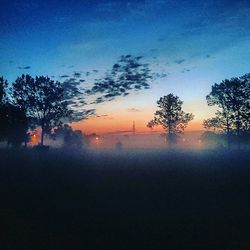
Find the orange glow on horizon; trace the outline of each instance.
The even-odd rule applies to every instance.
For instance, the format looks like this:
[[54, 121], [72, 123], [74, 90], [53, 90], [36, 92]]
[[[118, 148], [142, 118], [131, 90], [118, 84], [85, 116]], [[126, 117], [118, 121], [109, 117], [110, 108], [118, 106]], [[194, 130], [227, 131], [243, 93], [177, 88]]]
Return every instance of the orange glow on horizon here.
[[[136, 132], [142, 133], [145, 132], [164, 132], [164, 129], [160, 126], [158, 126], [152, 129], [147, 128], [147, 123], [145, 119], [141, 119], [141, 117], [136, 118], [134, 117], [128, 118], [128, 116], [124, 116], [126, 117], [120, 117], [109, 119], [94, 117], [75, 123], [72, 124], [73, 129], [81, 130], [84, 134], [89, 134], [93, 133], [100, 134], [130, 131], [132, 132], [133, 121], [135, 121], [135, 126]], [[202, 126], [202, 122], [200, 121], [192, 121], [185, 130], [184, 132], [187, 131], [193, 131], [204, 130]]]
[[[81, 130], [83, 133], [88, 134], [94, 133], [98, 134], [102, 134], [120, 132], [133, 132], [133, 121], [135, 121], [135, 129], [137, 133], [163, 132], [165, 131], [161, 126], [157, 126], [152, 129], [148, 128], [147, 124], [154, 116], [154, 114], [157, 109], [157, 104], [153, 105], [149, 103], [146, 105], [140, 105], [140, 103], [136, 98], [135, 100], [136, 96], [130, 95], [127, 100], [121, 99], [105, 104], [99, 106], [97, 110], [99, 114], [88, 118], [90, 119], [83, 120], [79, 122], [71, 124], [74, 129]], [[183, 107], [185, 111], [191, 113], [195, 114], [194, 120], [190, 122], [185, 131], [197, 131], [204, 130], [202, 124], [203, 119], [210, 116], [209, 110], [206, 110], [207, 106], [206, 102], [193, 101], [191, 102], [186, 102], [186, 106]], [[139, 103], [136, 105], [130, 106], [132, 105], [129, 103]]]

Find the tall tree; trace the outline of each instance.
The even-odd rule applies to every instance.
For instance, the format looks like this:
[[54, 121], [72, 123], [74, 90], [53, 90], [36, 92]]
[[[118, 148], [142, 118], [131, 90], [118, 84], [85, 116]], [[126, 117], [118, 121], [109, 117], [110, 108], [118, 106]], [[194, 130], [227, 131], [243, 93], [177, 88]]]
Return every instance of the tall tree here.
[[247, 74], [239, 78], [243, 81], [242, 88], [242, 92], [243, 98], [241, 99], [245, 100], [241, 103], [243, 104], [241, 107], [241, 121], [242, 129], [245, 131], [250, 132], [250, 74]]
[[20, 144], [24, 142], [26, 143], [28, 139], [27, 131], [28, 129], [28, 121], [25, 112], [20, 108], [10, 103], [9, 100], [7, 93], [8, 82], [2, 77], [0, 77], [0, 141], [6, 141], [8, 145], [17, 146], [22, 145]]
[[249, 74], [244, 76], [239, 78], [232, 78], [229, 80], [227, 79], [218, 84], [216, 83], [212, 86], [212, 90], [206, 98], [209, 106], [216, 106], [219, 108], [216, 113], [216, 117], [212, 118], [217, 120], [217, 127], [219, 127], [226, 132], [229, 144], [231, 134], [236, 134], [239, 138], [243, 132], [249, 130], [250, 126], [250, 111], [249, 113], [250, 105], [250, 78]]
[[24, 141], [25, 145], [28, 141], [28, 132], [27, 134], [28, 126], [28, 120], [24, 111], [18, 107], [15, 106], [11, 104], [8, 103], [3, 106], [0, 107], [0, 140], [2, 140], [6, 141], [8, 145], [11, 145], [16, 147], [20, 146]]
[[7, 96], [6, 92], [7, 84], [8, 86], [7, 80], [6, 80], [2, 77], [0, 77], [0, 105], [3, 105], [6, 101], [6, 96]]
[[210, 130], [208, 129], [212, 129], [215, 133], [216, 130], [221, 129], [224, 127], [223, 121], [221, 120], [219, 114], [217, 117], [209, 118], [204, 120], [203, 122], [203, 126], [204, 128]]
[[65, 90], [60, 82], [52, 80], [48, 77], [41, 76], [33, 78], [29, 75], [23, 75], [17, 78], [13, 85], [13, 98], [16, 105], [24, 110], [29, 118], [30, 122], [33, 127], [41, 127], [41, 145], [45, 144], [44, 143], [44, 135], [50, 133], [52, 129], [61, 125], [65, 121], [70, 118], [73, 112], [69, 107], [69, 95], [65, 95]]
[[8, 127], [6, 122], [7, 118], [6, 107], [6, 96], [7, 80], [6, 80], [2, 77], [0, 77], [0, 141], [2, 141], [6, 139], [6, 131]]
[[[174, 96], [173, 94], [168, 94], [168, 95], [161, 97], [157, 102], [157, 103], [159, 110], [156, 111], [154, 115], [154, 125], [161, 125], [167, 132], [167, 139], [170, 146], [172, 144], [171, 143], [176, 141], [176, 138], [178, 133], [182, 133], [187, 126], [190, 121], [195, 117], [192, 113], [186, 113], [182, 110], [182, 106], [183, 102], [180, 100], [178, 96]], [[152, 120], [150, 123], [152, 124]]]

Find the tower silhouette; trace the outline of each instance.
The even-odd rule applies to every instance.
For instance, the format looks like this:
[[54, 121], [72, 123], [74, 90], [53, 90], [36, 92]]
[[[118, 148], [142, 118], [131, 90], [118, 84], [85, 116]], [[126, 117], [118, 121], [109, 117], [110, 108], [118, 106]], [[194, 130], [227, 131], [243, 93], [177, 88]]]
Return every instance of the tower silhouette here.
[[132, 131], [134, 135], [135, 133], [135, 121], [133, 121]]

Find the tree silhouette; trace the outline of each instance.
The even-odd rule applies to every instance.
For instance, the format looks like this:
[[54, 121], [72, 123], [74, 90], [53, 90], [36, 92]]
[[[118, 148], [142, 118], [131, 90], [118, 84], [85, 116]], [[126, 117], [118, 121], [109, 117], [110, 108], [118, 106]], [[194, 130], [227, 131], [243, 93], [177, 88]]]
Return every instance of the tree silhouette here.
[[19, 108], [14, 106], [11, 104], [7, 104], [5, 105], [0, 107], [0, 139], [7, 141], [8, 145], [11, 145], [16, 147], [20, 146], [23, 142], [27, 143], [28, 141], [28, 136], [27, 132], [28, 128], [28, 121], [25, 112]]
[[154, 120], [150, 120], [147, 124], [147, 127], [151, 129], [152, 130], [155, 124]]
[[8, 86], [7, 80], [6, 80], [2, 77], [0, 77], [0, 105], [2, 105], [7, 101], [6, 98], [7, 94], [6, 93], [7, 84]]
[[23, 142], [27, 143], [28, 139], [27, 131], [28, 129], [28, 121], [25, 113], [24, 110], [20, 109], [19, 107], [15, 106], [9, 102], [6, 90], [8, 85], [7, 80], [4, 80], [3, 76], [0, 79], [0, 141], [7, 141], [8, 146], [9, 145], [16, 146], [20, 146]]
[[[228, 142], [229, 144], [231, 135], [235, 134], [238, 138], [250, 129], [250, 100], [250, 75], [246, 75], [239, 78], [232, 78], [229, 80], [227, 79], [218, 84], [216, 83], [212, 86], [212, 90], [206, 98], [209, 106], [216, 106], [219, 108], [216, 113], [214, 118], [211, 118], [217, 123], [216, 127], [221, 129], [226, 132]], [[208, 121], [204, 121], [206, 127]], [[211, 119], [210, 124], [211, 126]]]
[[182, 133], [187, 126], [190, 121], [194, 118], [194, 115], [190, 113], [186, 113], [182, 110], [182, 106], [183, 102], [180, 100], [178, 96], [174, 96], [173, 94], [169, 94], [166, 96], [164, 96], [160, 98], [157, 102], [157, 103], [159, 110], [156, 111], [154, 115], [154, 119], [153, 121], [154, 125], [161, 125], [167, 132], [167, 140], [169, 144], [176, 142], [177, 136], [178, 133]]
[[242, 130], [245, 131], [249, 132], [250, 130], [250, 74], [247, 74], [239, 78], [243, 81], [242, 88], [242, 97], [243, 101], [241, 103], [241, 110], [240, 108], [241, 120]]
[[219, 114], [217, 117], [209, 118], [204, 120], [203, 122], [203, 126], [204, 128], [210, 130], [208, 129], [212, 129], [214, 132], [218, 129], [224, 128], [223, 127], [223, 123], [224, 124], [222, 120], [221, 121]]
[[64, 126], [60, 127], [55, 130], [53, 134], [53, 138], [55, 138], [62, 137], [63, 141], [63, 146], [67, 148], [72, 148], [70, 149], [78, 150], [82, 148], [84, 140], [84, 136], [80, 130], [73, 130], [72, 127], [67, 124], [64, 124]]
[[57, 81], [53, 81], [48, 77], [41, 76], [33, 78], [29, 75], [23, 75], [17, 78], [13, 85], [13, 98], [16, 105], [24, 110], [29, 118], [30, 125], [34, 127], [41, 127], [41, 144], [43, 147], [44, 141], [44, 135], [50, 133], [53, 128], [57, 127], [62, 125], [64, 121], [69, 120], [72, 116], [73, 110], [69, 108], [69, 100], [73, 98], [71, 95], [66, 93], [66, 91], [61, 83]]
[[6, 122], [8, 115], [6, 111], [6, 96], [7, 80], [6, 80], [2, 77], [0, 77], [0, 141], [6, 140], [6, 138], [8, 126]]

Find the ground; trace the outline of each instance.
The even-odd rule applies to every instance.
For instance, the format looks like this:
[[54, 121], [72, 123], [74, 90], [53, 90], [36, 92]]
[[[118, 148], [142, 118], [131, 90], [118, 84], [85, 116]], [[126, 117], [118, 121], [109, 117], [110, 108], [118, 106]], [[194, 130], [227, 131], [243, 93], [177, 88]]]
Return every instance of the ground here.
[[0, 211], [0, 223], [1, 227], [0, 242], [0, 249], [121, 249], [231, 249], [250, 249], [250, 220], [249, 216], [250, 206], [250, 162], [249, 151], [218, 151], [214, 150], [186, 151], [165, 150], [144, 150], [101, 150], [87, 151], [79, 153], [59, 150], [50, 150], [46, 152], [36, 152], [31, 150], [13, 151], [1, 150], [0, 183], [1, 196]]

